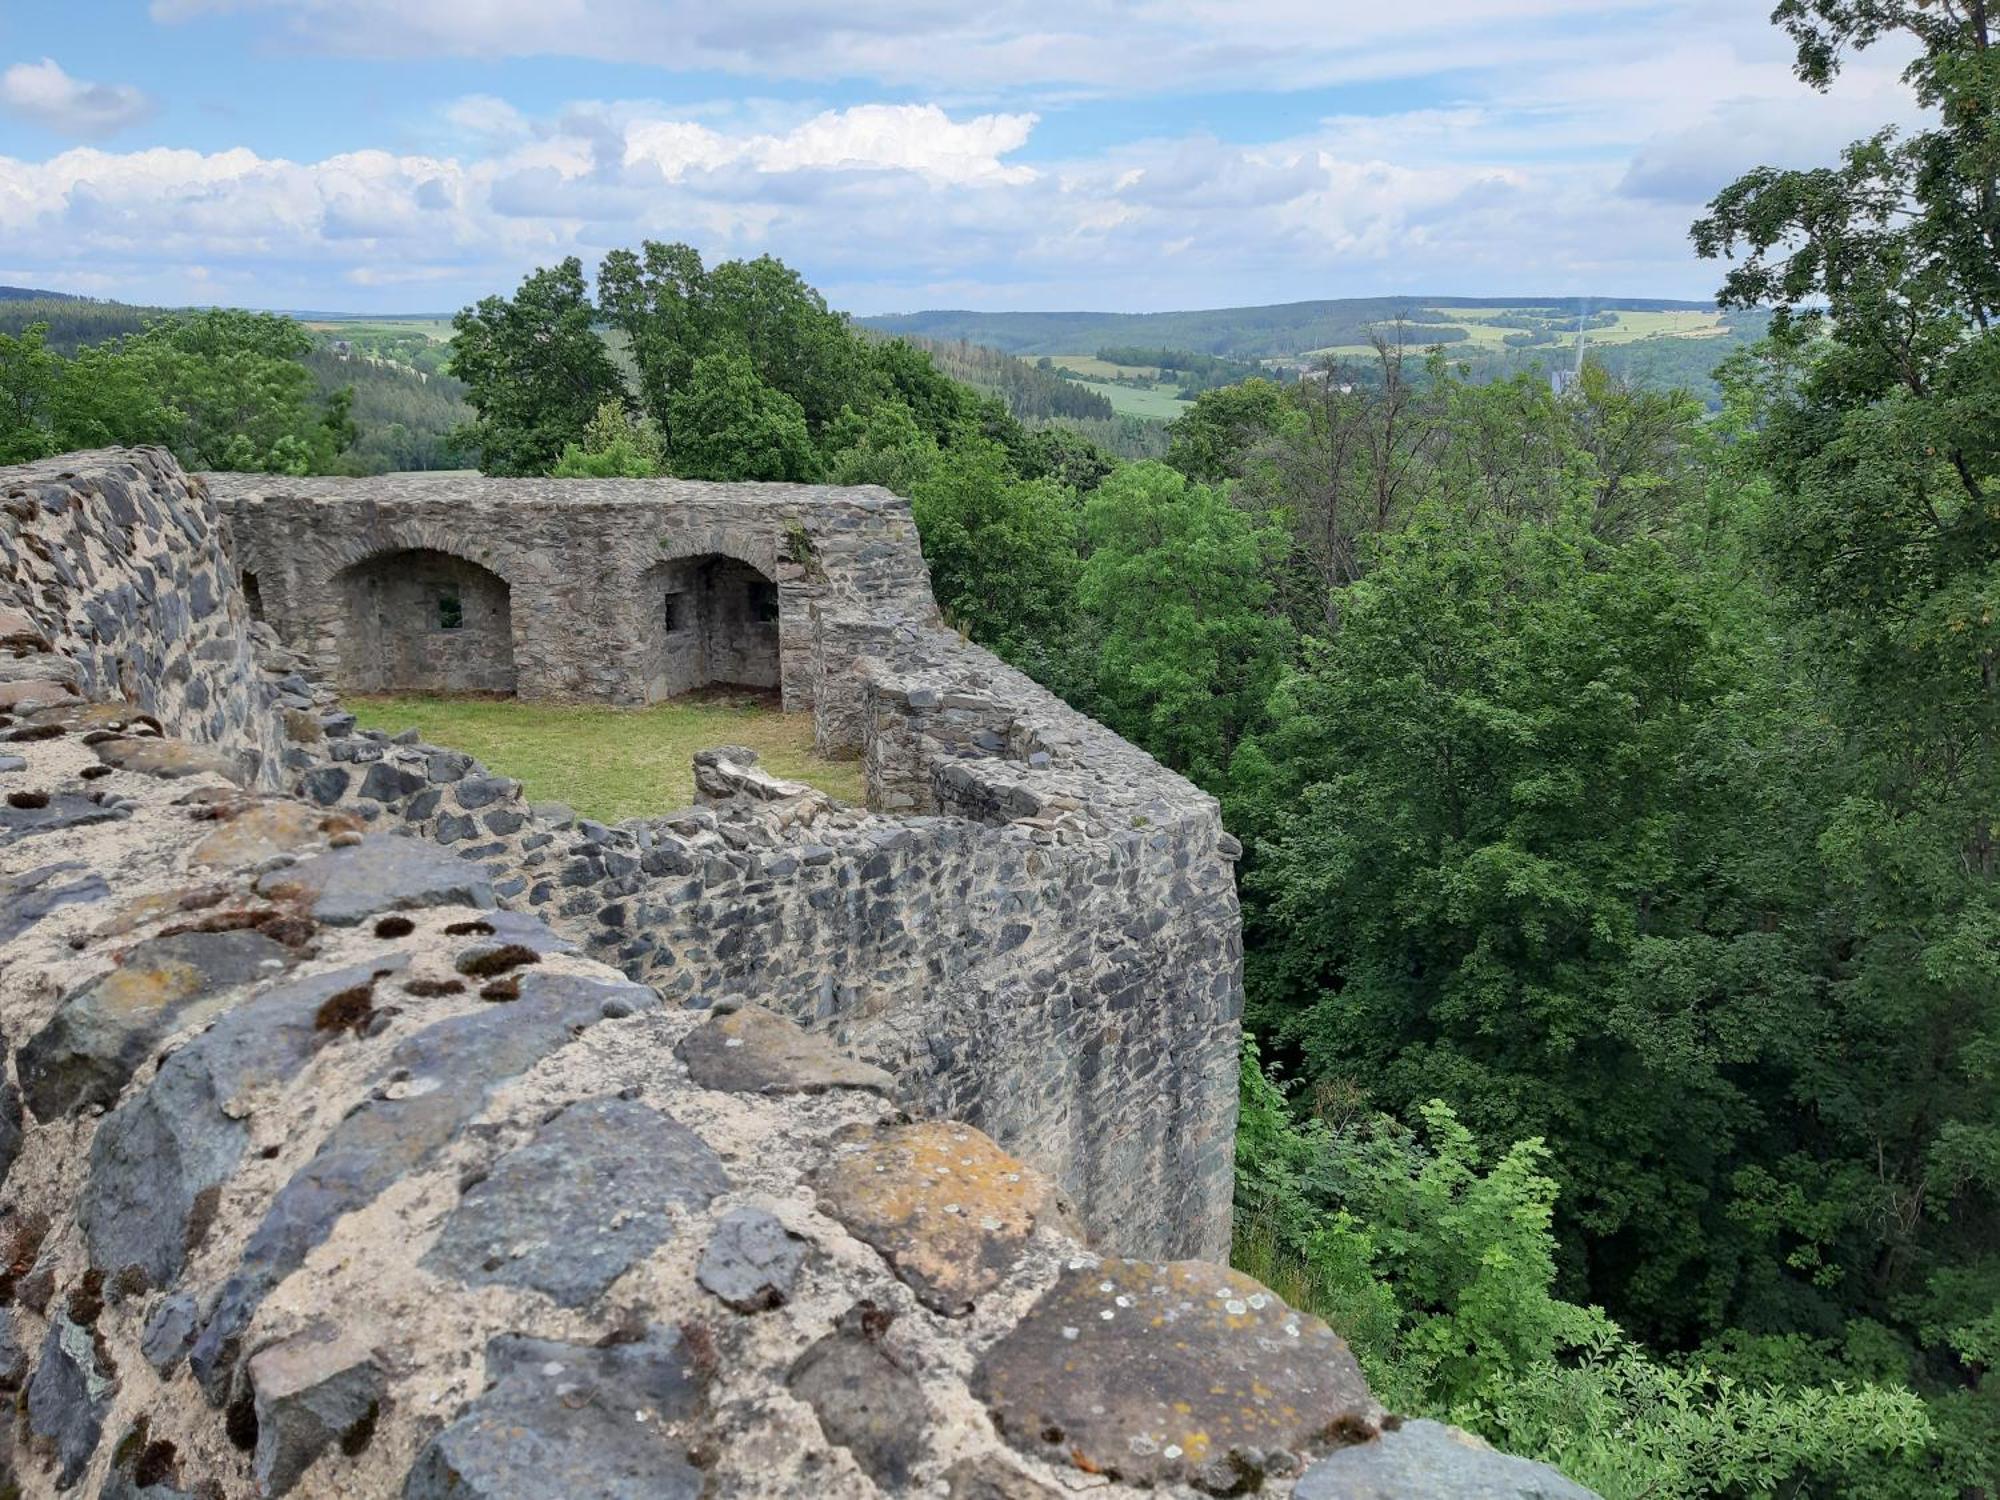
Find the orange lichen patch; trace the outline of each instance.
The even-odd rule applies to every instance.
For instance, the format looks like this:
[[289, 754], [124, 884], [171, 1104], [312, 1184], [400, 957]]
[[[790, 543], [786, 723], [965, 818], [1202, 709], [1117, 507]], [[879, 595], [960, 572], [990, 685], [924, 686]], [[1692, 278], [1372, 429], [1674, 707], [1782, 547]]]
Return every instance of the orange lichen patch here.
[[317, 843], [324, 835], [322, 815], [298, 802], [273, 801], [247, 807], [204, 838], [190, 854], [190, 865], [222, 869], [239, 869], [256, 865], [279, 854], [290, 853]]
[[1204, 1262], [1157, 1263], [1079, 1256], [1015, 1329], [989, 1349], [974, 1372], [974, 1392], [987, 1403], [997, 1426], [1018, 1448], [1144, 1487], [1187, 1483], [1216, 1494], [1257, 1488], [1269, 1454], [1326, 1448], [1372, 1436], [1381, 1417], [1347, 1345], [1316, 1318], [1296, 1312], [1251, 1277]]
[[843, 1134], [833, 1157], [813, 1181], [822, 1208], [888, 1259], [899, 1277], [929, 1306], [948, 1315], [965, 1314], [977, 1297], [996, 1286], [1012, 1267], [1039, 1220], [1060, 1208], [1060, 1199], [1048, 1179], [1005, 1152], [980, 1131], [947, 1121], [881, 1128], [856, 1127]]
[[100, 980], [95, 988], [96, 1004], [102, 1010], [113, 1015], [132, 1016], [147, 1015], [200, 993], [208, 984], [200, 970], [187, 963], [168, 960], [161, 962], [114, 969]]

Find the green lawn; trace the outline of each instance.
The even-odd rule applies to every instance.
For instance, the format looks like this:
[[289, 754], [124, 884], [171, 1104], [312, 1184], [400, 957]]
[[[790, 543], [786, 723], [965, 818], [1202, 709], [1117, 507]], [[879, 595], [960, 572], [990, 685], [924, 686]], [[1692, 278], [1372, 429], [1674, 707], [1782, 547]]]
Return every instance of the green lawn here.
[[427, 742], [467, 751], [494, 771], [521, 780], [529, 799], [561, 801], [601, 822], [678, 810], [693, 803], [692, 756], [700, 750], [728, 743], [757, 749], [762, 766], [776, 776], [809, 782], [843, 801], [859, 804], [866, 798], [859, 761], [829, 761], [813, 754], [813, 719], [810, 713], [782, 714], [756, 697], [703, 696], [637, 709], [523, 702], [507, 699], [405, 695], [346, 698], [345, 703], [364, 727], [396, 733], [415, 726]]

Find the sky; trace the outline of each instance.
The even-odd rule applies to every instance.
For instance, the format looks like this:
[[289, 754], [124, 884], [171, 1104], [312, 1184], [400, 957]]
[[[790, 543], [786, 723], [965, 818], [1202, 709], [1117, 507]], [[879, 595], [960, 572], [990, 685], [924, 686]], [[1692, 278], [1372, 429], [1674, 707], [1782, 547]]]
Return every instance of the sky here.
[[1896, 56], [1859, 55], [1826, 96], [1799, 85], [1765, 0], [993, 0], [306, 0], [0, 0], [0, 281], [142, 302], [386, 313], [449, 312], [570, 254], [592, 271], [607, 250], [652, 239], [688, 241], [712, 261], [771, 252], [857, 315], [931, 308], [1160, 310], [1388, 294], [1708, 297], [1720, 273], [1691, 254], [1686, 229], [1717, 189], [1751, 165], [1812, 166], [1884, 124], [1916, 121]]

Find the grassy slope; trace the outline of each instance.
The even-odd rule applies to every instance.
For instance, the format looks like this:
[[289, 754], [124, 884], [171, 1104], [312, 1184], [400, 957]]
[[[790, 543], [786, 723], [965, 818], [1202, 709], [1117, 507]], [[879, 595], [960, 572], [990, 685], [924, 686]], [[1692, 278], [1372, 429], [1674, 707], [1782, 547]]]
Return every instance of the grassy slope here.
[[1175, 394], [1176, 387], [1143, 389], [1106, 382], [1082, 380], [1074, 383], [1105, 396], [1117, 413], [1158, 420], [1173, 420], [1188, 410], [1189, 403], [1180, 401]]
[[395, 732], [415, 726], [426, 740], [472, 753], [495, 771], [521, 780], [530, 799], [564, 801], [584, 815], [604, 821], [675, 811], [693, 802], [692, 757], [699, 750], [732, 743], [754, 748], [771, 774], [810, 783], [843, 800], [858, 804], [865, 800], [860, 763], [827, 761], [812, 754], [812, 715], [777, 713], [754, 699], [709, 698], [671, 702], [643, 709], [532, 703], [510, 700], [408, 695], [345, 699], [363, 726]]

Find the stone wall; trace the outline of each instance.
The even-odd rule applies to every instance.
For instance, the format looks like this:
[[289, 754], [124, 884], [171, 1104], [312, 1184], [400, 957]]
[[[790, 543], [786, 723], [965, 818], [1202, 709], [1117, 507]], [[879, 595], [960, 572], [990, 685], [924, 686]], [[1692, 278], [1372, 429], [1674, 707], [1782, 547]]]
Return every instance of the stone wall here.
[[[344, 687], [421, 686], [383, 682], [379, 644], [396, 629], [357, 609], [350, 584], [357, 568], [375, 576], [406, 577], [409, 553], [443, 553], [473, 565], [505, 585], [511, 605], [505, 640], [493, 639], [481, 660], [507, 655], [521, 697], [643, 704], [709, 680], [781, 687], [787, 708], [811, 707], [815, 670], [812, 617], [815, 607], [907, 614], [936, 623], [928, 579], [907, 504], [879, 489], [655, 480], [542, 480], [413, 474], [364, 479], [292, 479], [261, 475], [206, 475], [230, 525], [237, 564], [255, 579], [263, 613], [287, 643], [310, 654]], [[687, 602], [696, 633], [669, 640], [664, 595], [682, 590], [704, 566], [714, 598]], [[436, 614], [418, 597], [395, 611], [409, 637], [433, 634]], [[745, 588], [760, 579], [776, 587], [777, 620], [752, 619]], [[470, 674], [453, 685], [481, 691], [491, 679]], [[775, 643], [781, 671], [768, 668]]]
[[[1099, 728], [1042, 702], [982, 652], [894, 627], [851, 664], [860, 681], [829, 731], [868, 733], [926, 814], [898, 817], [839, 807], [725, 749], [697, 761], [703, 807], [614, 829], [522, 803], [518, 787], [451, 750], [364, 734], [243, 611], [201, 495], [159, 456], [139, 452], [0, 473], [0, 542], [14, 566], [1, 649], [11, 691], [0, 721], [0, 1331], [0, 1493], [170, 1500], [401, 1495], [407, 1500], [793, 1496], [1031, 1500], [1068, 1493], [1588, 1498], [1547, 1469], [1495, 1454], [1459, 1432], [1384, 1415], [1337, 1334], [1217, 1263], [1131, 1253], [1132, 1240], [1214, 1237], [1205, 1184], [1151, 1138], [1233, 1062], [1234, 957], [1198, 951], [1234, 935], [1228, 847], [1204, 805]], [[1100, 1205], [1081, 1214], [1055, 1174], [945, 1111], [963, 1103], [1015, 1137], [1050, 1142]], [[1178, 1196], [1186, 1227], [1128, 1196], [1129, 1224], [1110, 1212], [1113, 1170]], [[123, 663], [193, 659], [143, 703], [115, 697]], [[206, 614], [159, 609], [159, 579], [216, 592]], [[1207, 1062], [1180, 1061], [1180, 1003], [1213, 1034]], [[1162, 963], [1205, 974], [1199, 994], [1164, 991]], [[1227, 1153], [1227, 1124], [1212, 1121], [1200, 1149]], [[304, 798], [259, 791], [280, 768]]]
[[180, 737], [227, 750], [261, 784], [276, 785], [283, 737], [275, 689], [256, 668], [246, 629], [248, 618], [213, 500], [159, 449], [76, 454], [0, 472], [0, 711], [32, 709], [68, 698], [124, 699]]

